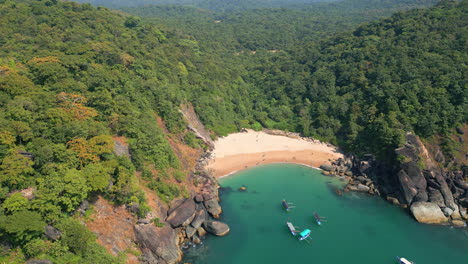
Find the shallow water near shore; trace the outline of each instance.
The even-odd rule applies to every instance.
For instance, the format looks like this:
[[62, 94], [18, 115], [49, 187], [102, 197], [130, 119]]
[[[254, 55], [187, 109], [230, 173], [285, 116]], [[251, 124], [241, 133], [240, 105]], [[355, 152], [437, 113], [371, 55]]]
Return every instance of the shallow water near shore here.
[[[388, 264], [397, 263], [396, 256], [401, 256], [420, 264], [466, 263], [468, 256], [468, 229], [457, 229], [445, 226], [435, 226], [419, 224], [404, 210], [385, 201], [378, 197], [372, 197], [365, 194], [347, 193], [339, 197], [333, 190], [343, 184], [339, 179], [321, 175], [318, 170], [298, 165], [288, 164], [270, 164], [249, 169], [221, 179], [221, 194], [223, 213], [221, 220], [230, 225], [231, 233], [224, 237], [208, 237], [201, 245], [187, 251], [183, 262], [198, 264], [242, 264], [309, 263], [356, 264], [371, 263]], [[287, 219], [301, 230], [308, 228], [312, 231], [310, 241], [298, 241], [297, 237], [291, 235], [286, 225]], [[313, 211], [328, 219], [319, 226], [314, 222]], [[284, 198], [296, 207], [287, 212], [282, 208], [281, 202]], [[238, 190], [242, 185], [248, 189], [244, 192]]]

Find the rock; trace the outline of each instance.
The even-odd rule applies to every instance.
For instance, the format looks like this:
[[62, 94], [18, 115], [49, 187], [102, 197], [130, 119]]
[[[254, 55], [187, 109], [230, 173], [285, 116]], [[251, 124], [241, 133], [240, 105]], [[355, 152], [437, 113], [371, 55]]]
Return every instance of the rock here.
[[440, 191], [434, 188], [430, 187], [428, 187], [428, 190], [429, 202], [437, 204], [440, 207], [445, 207], [444, 199]]
[[330, 172], [328, 171], [324, 171], [326, 170], [322, 171], [322, 174], [326, 176], [329, 176], [330, 174]]
[[195, 202], [200, 203], [204, 201], [203, 196], [199, 194], [194, 197]]
[[243, 186], [239, 188], [239, 191], [245, 191], [248, 189], [244, 186]]
[[390, 196], [387, 196], [387, 201], [388, 201], [395, 205], [399, 205], [400, 203], [398, 199]]
[[199, 237], [203, 237], [205, 236], [207, 232], [206, 231], [203, 227], [199, 227], [198, 229], [197, 227], [197, 233]]
[[410, 209], [412, 213], [418, 222], [422, 223], [433, 224], [439, 224], [446, 223], [448, 222], [448, 218], [444, 215], [440, 208], [440, 207], [433, 203], [427, 202], [416, 202], [411, 205]]
[[223, 236], [229, 233], [230, 230], [228, 225], [224, 223], [217, 221], [208, 221], [204, 223], [204, 227], [206, 231], [214, 235], [219, 236]]
[[197, 229], [193, 227], [189, 226], [187, 226], [185, 232], [186, 232], [186, 236], [187, 238], [191, 238], [197, 231]]
[[342, 192], [340, 189], [335, 189], [335, 193], [339, 196], [342, 196], [343, 193]]
[[451, 209], [447, 207], [444, 207], [442, 210], [442, 211], [446, 217], [449, 217], [454, 211]]
[[176, 231], [168, 225], [161, 228], [157, 228], [152, 225], [135, 225], [134, 228], [135, 233], [137, 242], [145, 256], [146, 261], [150, 263], [163, 263], [172, 264], [176, 263], [181, 260], [182, 256], [180, 249], [177, 244], [178, 241]]
[[81, 215], [84, 215], [87, 209], [89, 209], [89, 202], [85, 199], [79, 206], [77, 209], [77, 212], [81, 213]]
[[369, 192], [370, 188], [371, 187], [362, 184], [358, 184], [357, 189], [358, 191], [363, 192]]
[[452, 220], [452, 222], [451, 222], [454, 227], [461, 228], [466, 227], [466, 223], [464, 221], [460, 220]]
[[460, 205], [459, 204], [459, 209], [460, 215], [461, 215], [463, 219], [468, 220], [468, 214], [467, 209]]
[[195, 244], [200, 244], [201, 243], [201, 239], [196, 235], [195, 234], [192, 238], [192, 242]]
[[355, 178], [362, 183], [365, 183], [368, 179], [366, 177], [362, 176], [359, 176]]
[[358, 191], [358, 189], [356, 185], [348, 184], [347, 186], [346, 184], [345, 191], [345, 192], [348, 191]]
[[199, 228], [207, 218], [206, 212], [203, 208], [196, 213], [196, 214], [193, 220], [190, 225], [195, 228]]
[[49, 260], [38, 260], [32, 259], [34, 260], [29, 260], [26, 262], [24, 263], [27, 264], [53, 264], [53, 262]]
[[321, 169], [326, 171], [330, 171], [334, 170], [334, 167], [332, 165], [326, 164], [322, 164], [320, 167]]
[[464, 198], [459, 199], [459, 204], [464, 207], [467, 208], [468, 208], [468, 197], [464, 197]]
[[45, 228], [45, 232], [44, 232], [46, 237], [50, 239], [55, 241], [56, 240], [60, 238], [61, 234], [61, 232], [53, 226], [47, 225]]
[[436, 159], [434, 160], [440, 163], [444, 163], [445, 162], [445, 158], [443, 154], [439, 149], [436, 153], [434, 158]]
[[347, 176], [353, 176], [353, 173], [350, 171], [346, 171], [344, 174]]
[[210, 200], [214, 198], [213, 195], [207, 193], [203, 193], [203, 200], [205, 201]]
[[170, 211], [170, 213], [166, 220], [170, 225], [174, 228], [187, 225], [192, 221], [195, 216], [195, 210], [196, 208], [195, 203], [193, 199], [187, 199], [175, 209]]
[[453, 210], [453, 212], [450, 216], [452, 220], [461, 220], [463, 219], [462, 216], [458, 210]]
[[222, 212], [222, 208], [221, 207], [216, 199], [209, 199], [211, 200], [204, 201], [204, 203], [205, 207], [210, 214], [215, 218], [217, 219]]
[[146, 224], [150, 224], [152, 222], [148, 219], [138, 219], [137, 224], [142, 224], [142, 225]]

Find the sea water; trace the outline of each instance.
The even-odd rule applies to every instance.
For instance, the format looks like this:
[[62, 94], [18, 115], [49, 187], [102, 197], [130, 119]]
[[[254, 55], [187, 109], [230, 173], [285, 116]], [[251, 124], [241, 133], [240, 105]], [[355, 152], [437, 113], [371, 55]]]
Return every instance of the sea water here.
[[[419, 224], [404, 209], [390, 204], [379, 197], [355, 193], [344, 193], [341, 197], [334, 191], [343, 185], [339, 178], [324, 176], [317, 170], [303, 166], [290, 164], [270, 164], [249, 169], [221, 179], [221, 203], [223, 210], [221, 221], [226, 222], [230, 227], [230, 234], [224, 237], [209, 236], [202, 244], [187, 251], [183, 263], [206, 264], [283, 264], [287, 263], [352, 264], [392, 264], [397, 263], [396, 256], [401, 256], [420, 264], [468, 263], [468, 233], [466, 229], [456, 229], [451, 227]], [[290, 233], [286, 225], [287, 220], [291, 222], [300, 230], [311, 229], [311, 238], [306, 241], [301, 241]], [[326, 219], [321, 226], [317, 225], [313, 216], [314, 211]], [[295, 207], [288, 212], [280, 205], [283, 198]], [[238, 189], [243, 186], [247, 187], [246, 192]]]

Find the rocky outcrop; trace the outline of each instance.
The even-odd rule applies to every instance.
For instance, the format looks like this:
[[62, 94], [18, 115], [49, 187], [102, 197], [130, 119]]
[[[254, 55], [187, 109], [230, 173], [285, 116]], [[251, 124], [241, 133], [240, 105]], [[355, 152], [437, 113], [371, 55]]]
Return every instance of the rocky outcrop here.
[[204, 227], [206, 230], [208, 232], [214, 235], [219, 236], [223, 236], [229, 233], [230, 230], [228, 225], [224, 223], [217, 221], [208, 221], [204, 223]]
[[136, 225], [134, 227], [136, 238], [141, 249], [144, 254], [143, 261], [144, 263], [153, 264], [171, 264], [176, 263], [181, 260], [182, 256], [178, 243], [176, 230], [167, 225], [161, 228], [157, 228], [153, 225]]
[[[454, 220], [458, 220], [462, 219], [459, 206], [457, 205], [454, 194], [459, 197], [468, 191], [468, 187], [460, 176], [458, 177], [452, 172], [448, 172], [438, 166], [436, 160], [444, 160], [440, 157], [441, 153], [438, 149], [435, 154], [436, 158], [432, 158], [429, 152], [425, 146], [417, 136], [411, 133], [406, 133], [406, 142], [404, 146], [395, 150], [399, 158], [400, 162], [398, 177], [400, 189], [406, 203], [411, 204], [411, 211], [417, 220], [424, 223], [446, 223], [449, 219], [443, 219], [448, 217]], [[428, 213], [427, 217], [421, 213]], [[435, 220], [430, 220], [432, 216]], [[417, 217], [414, 212], [419, 214]], [[439, 215], [445, 216], [443, 218]]]
[[447, 223], [448, 219], [443, 213], [439, 206], [433, 203], [425, 202], [416, 202], [411, 205], [410, 209], [412, 213], [418, 222], [430, 224], [440, 224]]
[[176, 228], [182, 226], [187, 226], [192, 221], [195, 216], [195, 212], [196, 208], [195, 203], [193, 199], [185, 199], [180, 205], [175, 208], [170, 210], [168, 216], [166, 220], [173, 228]]

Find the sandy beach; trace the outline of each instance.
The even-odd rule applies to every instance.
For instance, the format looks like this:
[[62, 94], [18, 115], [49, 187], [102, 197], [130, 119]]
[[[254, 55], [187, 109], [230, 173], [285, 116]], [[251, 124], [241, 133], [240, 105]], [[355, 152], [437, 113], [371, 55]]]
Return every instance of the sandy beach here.
[[330, 163], [329, 159], [333, 160], [344, 156], [335, 147], [328, 144], [303, 138], [293, 138], [285, 136], [275, 135], [268, 134], [264, 132], [258, 132], [251, 130], [233, 134], [220, 138], [215, 141], [215, 146], [210, 160], [207, 165], [207, 169], [212, 170], [216, 177], [222, 177], [247, 168], [263, 164], [286, 162], [291, 163], [301, 164], [314, 167], [318, 167], [323, 164]]

